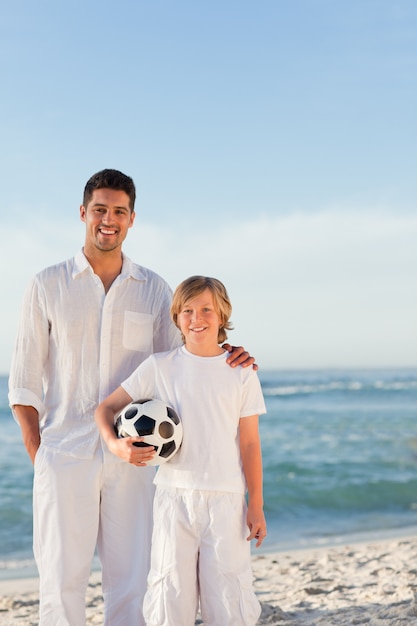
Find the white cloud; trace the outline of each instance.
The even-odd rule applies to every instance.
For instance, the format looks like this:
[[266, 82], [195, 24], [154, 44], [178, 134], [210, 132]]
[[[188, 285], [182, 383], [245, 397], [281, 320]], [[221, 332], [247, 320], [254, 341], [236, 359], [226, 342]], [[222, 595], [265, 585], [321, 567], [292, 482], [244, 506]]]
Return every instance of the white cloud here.
[[[245, 345], [263, 368], [282, 367], [371, 366], [408, 366], [417, 364], [417, 336], [416, 319], [417, 217], [372, 211], [333, 210], [326, 212], [278, 217], [260, 217], [238, 223], [204, 225], [193, 223], [187, 231], [176, 232], [153, 224], [141, 223], [140, 215], [126, 242], [125, 251], [134, 259], [160, 273], [174, 287], [185, 277], [197, 273], [216, 276], [224, 281], [232, 299], [235, 329], [230, 336], [231, 342]], [[29, 224], [23, 229], [9, 227], [1, 253], [5, 255], [1, 265], [3, 292], [0, 371], [7, 372], [23, 287], [34, 272], [73, 254], [82, 244], [84, 226], [75, 219], [68, 223], [37, 225], [36, 229]]]
[[176, 242], [172, 232], [136, 232], [142, 243], [142, 258], [144, 263], [156, 268], [174, 286], [185, 277], [194, 273], [205, 273], [222, 278], [229, 290], [234, 307], [233, 319], [236, 329], [229, 338], [248, 347], [263, 367], [414, 365], [417, 361], [417, 334], [416, 329], [417, 294], [415, 289], [417, 261], [417, 217], [404, 215], [398, 217], [385, 212], [340, 210], [309, 215], [304, 214], [282, 217], [263, 217], [232, 225], [219, 233], [217, 227], [206, 227], [202, 233], [184, 232]]

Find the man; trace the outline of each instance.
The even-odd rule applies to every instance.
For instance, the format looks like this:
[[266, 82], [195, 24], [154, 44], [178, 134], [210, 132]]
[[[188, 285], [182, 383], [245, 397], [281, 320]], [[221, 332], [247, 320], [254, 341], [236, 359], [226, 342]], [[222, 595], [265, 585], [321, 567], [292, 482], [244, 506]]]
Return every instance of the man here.
[[[85, 223], [85, 247], [73, 258], [40, 272], [30, 284], [25, 296], [9, 381], [9, 402], [21, 427], [24, 444], [34, 464], [34, 552], [40, 576], [40, 626], [82, 626], [85, 622], [85, 594], [96, 544], [102, 565], [102, 582], [107, 626], [138, 626], [143, 624], [142, 604], [149, 564], [151, 538], [154, 467], [133, 467], [110, 454], [101, 443], [94, 421], [94, 411], [98, 403], [108, 395], [150, 354], [171, 349], [180, 343], [178, 332], [170, 319], [171, 289], [156, 273], [131, 262], [122, 252], [122, 244], [134, 222], [135, 187], [131, 178], [116, 170], [104, 170], [92, 176], [86, 185], [79, 218]], [[250, 365], [254, 361], [238, 348], [236, 364]]]

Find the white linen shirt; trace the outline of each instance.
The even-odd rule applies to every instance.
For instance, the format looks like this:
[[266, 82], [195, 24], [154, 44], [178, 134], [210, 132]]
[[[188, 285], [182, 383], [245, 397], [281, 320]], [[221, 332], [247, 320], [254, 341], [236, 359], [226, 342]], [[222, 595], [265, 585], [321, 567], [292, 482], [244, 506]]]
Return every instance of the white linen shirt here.
[[42, 444], [65, 452], [79, 458], [90, 458], [94, 453], [100, 436], [93, 417], [96, 406], [110, 393], [150, 354], [171, 349], [181, 343], [179, 333], [170, 317], [171, 289], [163, 279], [150, 270], [135, 264], [124, 255], [121, 274], [115, 279], [106, 295], [102, 281], [93, 271], [81, 250], [75, 257], [44, 270], [36, 275], [26, 291], [9, 378], [9, 403], [36, 407], [39, 414]]

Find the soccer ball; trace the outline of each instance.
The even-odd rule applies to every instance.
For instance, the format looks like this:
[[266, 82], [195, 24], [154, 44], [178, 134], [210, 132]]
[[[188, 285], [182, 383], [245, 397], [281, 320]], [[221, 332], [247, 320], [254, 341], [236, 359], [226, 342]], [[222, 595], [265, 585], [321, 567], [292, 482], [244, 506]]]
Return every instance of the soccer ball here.
[[158, 465], [164, 463], [173, 457], [181, 445], [183, 432], [182, 425], [179, 417], [175, 411], [163, 401], [154, 399], [145, 399], [131, 402], [120, 411], [115, 417], [115, 428], [118, 437], [144, 436], [144, 441], [134, 443], [135, 446], [152, 446], [156, 449], [156, 453], [152, 460], [147, 462], [147, 465]]

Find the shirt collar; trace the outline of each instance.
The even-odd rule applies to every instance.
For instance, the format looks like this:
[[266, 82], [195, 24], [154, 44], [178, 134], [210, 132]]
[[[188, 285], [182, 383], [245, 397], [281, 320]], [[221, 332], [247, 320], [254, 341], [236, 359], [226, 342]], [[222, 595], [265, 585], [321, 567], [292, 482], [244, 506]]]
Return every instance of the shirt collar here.
[[91, 267], [88, 262], [82, 250], [81, 250], [75, 255], [74, 260], [72, 274], [73, 278], [74, 278]]
[[124, 278], [131, 277], [137, 280], [143, 281], [147, 279], [144, 271], [142, 267], [132, 262], [133, 261], [122, 252], [123, 262], [121, 277]]
[[[122, 252], [123, 264], [121, 274], [122, 279], [131, 277], [137, 280], [146, 280], [146, 276], [142, 268], [138, 265], [132, 262], [131, 259]], [[87, 259], [84, 254], [83, 250], [81, 250], [75, 255], [72, 275], [74, 278], [85, 271], [89, 269], [93, 271]]]

